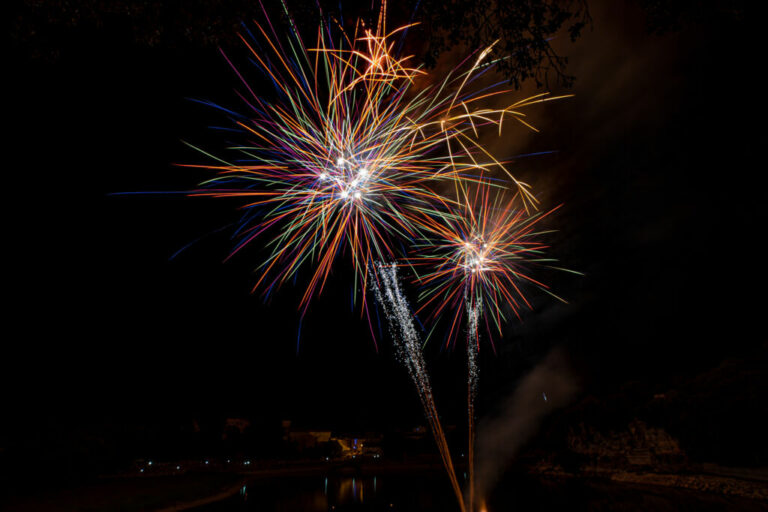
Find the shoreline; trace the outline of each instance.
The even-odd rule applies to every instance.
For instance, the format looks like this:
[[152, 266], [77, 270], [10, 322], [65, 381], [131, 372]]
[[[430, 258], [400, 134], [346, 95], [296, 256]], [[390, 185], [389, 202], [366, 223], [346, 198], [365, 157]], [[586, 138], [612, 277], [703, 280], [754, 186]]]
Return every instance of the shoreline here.
[[185, 502], [178, 502], [173, 505], [158, 509], [155, 509], [155, 512], [177, 512], [192, 509], [225, 500], [237, 494], [245, 484], [242, 482], [234, 486], [221, 492], [206, 498], [201, 498]]
[[[89, 484], [74, 490], [52, 491], [40, 496], [20, 496], [8, 503], [8, 511], [29, 512], [43, 508], [58, 512], [81, 510], [84, 498], [92, 509], [110, 509], [116, 505], [127, 511], [177, 512], [195, 509], [232, 498], [246, 485], [272, 480], [309, 478], [322, 475], [343, 477], [421, 474], [438, 478], [445, 476], [445, 470], [439, 462], [422, 460], [348, 464], [312, 463], [287, 467], [269, 467], [229, 473], [217, 472], [177, 475], [130, 476], [105, 478], [99, 483]], [[531, 466], [517, 466], [523, 471], [536, 478], [555, 482], [566, 480], [583, 481], [585, 485], [604, 483], [626, 488], [664, 488], [688, 491], [695, 494], [737, 498], [761, 503], [768, 502], [768, 473], [764, 470], [752, 470], [703, 466], [652, 471], [641, 471], [595, 466], [571, 472], [556, 464], [539, 463]]]
[[[543, 478], [597, 480], [629, 485], [683, 489], [699, 493], [737, 497], [757, 501], [768, 501], [768, 487], [760, 476], [753, 479], [748, 478], [698, 473], [679, 473], [637, 472], [596, 468], [577, 474], [565, 471], [561, 468], [555, 466], [527, 467], [529, 472]], [[265, 469], [239, 473], [243, 478], [241, 484], [209, 497], [178, 504], [157, 510], [156, 512], [177, 512], [191, 509], [224, 500], [233, 496], [245, 485], [254, 480], [284, 477], [294, 478], [333, 473], [344, 474], [352, 471], [361, 475], [376, 473], [382, 474], [411, 472], [418, 473], [434, 470], [443, 472], [442, 465], [430, 463], [411, 464], [401, 463], [362, 465], [356, 467], [344, 466], [331, 468], [323, 465], [315, 465], [302, 467]]]
[[578, 473], [565, 471], [562, 467], [554, 465], [538, 465], [527, 467], [529, 473], [545, 477], [569, 479], [592, 479], [612, 482], [622, 484], [627, 484], [685, 489], [697, 492], [745, 498], [758, 501], [768, 501], [768, 486], [760, 474], [752, 478], [702, 472], [688, 472], [669, 473], [652, 471], [642, 472], [595, 467], [583, 470]]

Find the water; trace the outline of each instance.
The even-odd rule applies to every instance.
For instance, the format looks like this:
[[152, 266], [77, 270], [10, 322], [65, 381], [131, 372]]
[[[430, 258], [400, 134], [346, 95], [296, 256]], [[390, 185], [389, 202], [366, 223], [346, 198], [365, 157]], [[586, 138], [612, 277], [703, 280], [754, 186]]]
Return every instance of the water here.
[[324, 476], [258, 480], [244, 486], [238, 494], [227, 500], [196, 509], [195, 512], [265, 511], [272, 512], [304, 512], [383, 511], [394, 512], [436, 510], [449, 512], [458, 509], [455, 496], [447, 477], [441, 476], [439, 480], [433, 477], [415, 476], [345, 476], [332, 475]]
[[[223, 501], [195, 509], [195, 512], [369, 512], [375, 511], [404, 512], [428, 511], [451, 512], [459, 511], [450, 484], [445, 476], [413, 474], [409, 475], [345, 476], [337, 475], [256, 480], [244, 486], [238, 495]], [[505, 480], [490, 499], [488, 505], [488, 512], [529, 511], [569, 511], [670, 512], [689, 511], [716, 512], [737, 511], [754, 512], [768, 510], [767, 504], [750, 500], [662, 487], [621, 485], [609, 482], [591, 482], [576, 480], [556, 481], [521, 475]]]

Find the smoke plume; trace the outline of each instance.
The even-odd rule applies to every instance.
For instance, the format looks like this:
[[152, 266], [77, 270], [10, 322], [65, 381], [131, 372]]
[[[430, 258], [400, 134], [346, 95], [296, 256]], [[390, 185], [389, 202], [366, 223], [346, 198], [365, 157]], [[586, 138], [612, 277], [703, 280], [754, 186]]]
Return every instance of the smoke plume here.
[[533, 435], [543, 419], [554, 410], [564, 406], [571, 401], [578, 389], [577, 381], [570, 368], [562, 351], [554, 348], [540, 364], [532, 369], [522, 380], [512, 395], [506, 399], [497, 416], [481, 421], [478, 430], [476, 464], [476, 484], [479, 497], [487, 496], [508, 464], [523, 444]]

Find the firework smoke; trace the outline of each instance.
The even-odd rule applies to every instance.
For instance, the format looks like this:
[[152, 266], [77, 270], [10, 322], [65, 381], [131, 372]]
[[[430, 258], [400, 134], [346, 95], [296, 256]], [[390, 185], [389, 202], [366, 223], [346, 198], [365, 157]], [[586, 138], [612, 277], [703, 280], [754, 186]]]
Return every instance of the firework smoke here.
[[479, 427], [477, 451], [478, 464], [476, 477], [477, 495], [482, 499], [488, 495], [509, 462], [525, 442], [531, 437], [542, 420], [553, 411], [569, 403], [578, 390], [578, 384], [561, 350], [555, 349], [542, 362], [523, 378], [518, 387], [503, 405], [498, 416], [483, 422]]

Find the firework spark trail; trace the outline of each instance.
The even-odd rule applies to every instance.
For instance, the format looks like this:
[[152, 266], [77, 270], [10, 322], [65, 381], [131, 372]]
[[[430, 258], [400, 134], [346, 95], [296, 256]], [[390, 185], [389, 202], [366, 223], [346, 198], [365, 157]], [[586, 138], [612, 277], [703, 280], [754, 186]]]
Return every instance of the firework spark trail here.
[[382, 307], [388, 322], [399, 360], [406, 368], [411, 379], [415, 385], [426, 416], [435, 439], [462, 512], [466, 510], [464, 504], [462, 493], [458, 482], [445, 435], [440, 422], [419, 340], [419, 336], [413, 322], [413, 317], [407, 301], [400, 289], [396, 265], [375, 262], [375, 275], [370, 276], [371, 287], [378, 302]]
[[468, 491], [468, 511], [473, 511], [475, 493], [474, 474], [475, 428], [475, 408], [474, 404], [477, 393], [479, 381], [479, 370], [477, 362], [479, 343], [478, 324], [482, 309], [481, 297], [477, 302], [473, 302], [472, 296], [466, 291], [465, 296], [468, 326], [467, 333], [467, 387], [468, 409]]
[[[419, 255], [410, 259], [422, 289], [420, 296], [421, 305], [417, 313], [430, 307], [431, 311], [427, 318], [435, 323], [444, 315], [448, 322], [446, 345], [451, 347], [462, 330], [462, 323], [466, 322], [468, 434], [468, 476], [467, 503], [470, 512], [476, 504], [475, 487], [475, 402], [479, 378], [478, 358], [481, 326], [484, 322], [491, 344], [494, 333], [499, 334], [506, 319], [503, 310], [508, 308], [520, 319], [520, 309], [532, 307], [525, 295], [524, 283], [537, 288], [559, 299], [547, 286], [529, 275], [530, 267], [538, 266], [564, 270], [550, 265], [555, 260], [544, 257], [543, 251], [547, 248], [540, 238], [548, 231], [535, 231], [537, 224], [551, 212], [530, 214], [515, 204], [517, 196], [508, 197], [496, 187], [482, 183], [474, 190], [460, 190], [465, 202], [458, 208], [425, 223], [433, 235], [423, 241]], [[419, 267], [427, 269], [419, 276]]]

